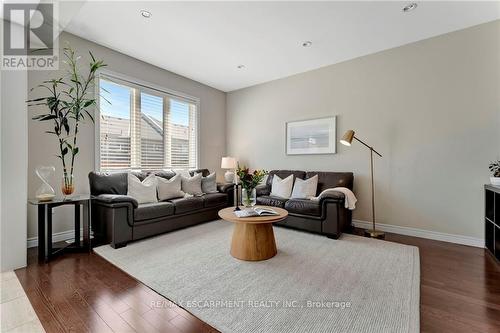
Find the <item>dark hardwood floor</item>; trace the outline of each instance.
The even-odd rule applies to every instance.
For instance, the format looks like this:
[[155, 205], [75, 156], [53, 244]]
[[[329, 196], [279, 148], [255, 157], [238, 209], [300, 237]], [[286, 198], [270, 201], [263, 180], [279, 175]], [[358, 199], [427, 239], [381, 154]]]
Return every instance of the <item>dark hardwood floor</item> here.
[[[95, 254], [66, 254], [47, 264], [38, 263], [36, 248], [31, 248], [29, 252], [28, 267], [15, 271], [46, 332], [183, 332], [217, 332], [213, 328], [198, 319], [185, 310], [172, 303]], [[419, 247], [421, 266], [421, 332], [500, 332], [500, 265], [482, 249], [400, 235], [388, 234], [386, 240]], [[163, 306], [152, 306], [157, 303]]]

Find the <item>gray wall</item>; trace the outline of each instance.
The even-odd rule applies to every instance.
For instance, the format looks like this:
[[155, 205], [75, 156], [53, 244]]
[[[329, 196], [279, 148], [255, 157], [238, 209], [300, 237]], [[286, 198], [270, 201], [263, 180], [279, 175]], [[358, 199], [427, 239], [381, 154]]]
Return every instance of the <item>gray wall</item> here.
[[500, 156], [500, 21], [489, 23], [293, 76], [229, 93], [227, 97], [227, 140], [228, 154], [236, 156], [252, 168], [342, 171], [353, 171], [355, 175], [355, 191], [359, 200], [354, 219], [370, 220], [369, 151], [356, 142], [350, 148], [339, 145], [337, 155], [309, 156], [285, 156], [285, 122], [295, 120], [337, 115], [337, 140], [348, 129], [354, 129], [359, 137], [375, 147], [384, 156], [375, 160], [376, 202], [379, 222], [395, 225], [473, 237], [483, 237], [483, 184], [489, 181], [488, 162]]
[[[7, 71], [3, 69], [0, 73], [1, 108], [0, 113], [0, 204], [0, 268], [1, 272], [26, 266], [26, 239], [27, 229], [26, 225], [27, 183], [28, 150], [26, 101], [27, 93], [27, 70]], [[19, 26], [12, 25], [12, 29], [23, 29]], [[0, 20], [0, 24], [3, 28], [3, 20]], [[2, 29], [0, 26], [0, 34]]]
[[[178, 75], [70, 34], [62, 33], [59, 40], [59, 47], [64, 47], [66, 42], [82, 56], [83, 63], [87, 63], [88, 50], [92, 51], [96, 58], [102, 59], [109, 65], [105, 69], [199, 98], [201, 106], [200, 153], [199, 165], [218, 172], [218, 176], [222, 178], [222, 172], [219, 168], [221, 158], [225, 153], [225, 93], [197, 82]], [[33, 197], [40, 183], [34, 173], [36, 165], [56, 165], [56, 176], [52, 183], [59, 195], [62, 173], [60, 162], [55, 156], [57, 152], [57, 143], [55, 137], [44, 133], [50, 127], [48, 122], [42, 123], [29, 120], [29, 149], [28, 192], [29, 196]], [[94, 169], [94, 127], [92, 123], [87, 123], [81, 129], [79, 140], [80, 151], [76, 165], [75, 176], [77, 193], [88, 193], [88, 172]], [[70, 211], [63, 207], [54, 216], [54, 233], [72, 229], [72, 216]], [[63, 64], [61, 62], [59, 72], [49, 71], [30, 71], [28, 75], [29, 88], [36, 86], [46, 79], [59, 77], [62, 73]], [[36, 211], [32, 208], [28, 209], [28, 237], [33, 237], [37, 235], [36, 224]], [[32, 108], [30, 112], [30, 116], [44, 112], [40, 109]], [[41, 96], [42, 90], [29, 94], [31, 98]]]

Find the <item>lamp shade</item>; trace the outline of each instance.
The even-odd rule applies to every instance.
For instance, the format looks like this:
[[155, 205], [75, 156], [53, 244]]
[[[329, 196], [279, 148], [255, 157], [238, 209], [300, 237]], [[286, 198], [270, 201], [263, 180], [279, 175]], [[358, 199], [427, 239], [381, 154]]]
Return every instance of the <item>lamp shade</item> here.
[[351, 146], [351, 143], [354, 137], [355, 133], [353, 130], [348, 130], [343, 136], [341, 140], [340, 141], [343, 145], [350, 146]]
[[229, 157], [222, 157], [221, 166], [222, 169], [235, 169], [237, 166], [237, 162], [235, 158], [233, 157]]

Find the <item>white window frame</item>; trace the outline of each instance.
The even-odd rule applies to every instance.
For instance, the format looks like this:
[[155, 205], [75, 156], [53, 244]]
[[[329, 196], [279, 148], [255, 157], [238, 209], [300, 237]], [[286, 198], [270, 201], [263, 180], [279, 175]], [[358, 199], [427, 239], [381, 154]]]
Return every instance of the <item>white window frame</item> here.
[[[143, 87], [148, 90], [154, 90], [163, 94], [167, 94], [185, 101], [196, 105], [197, 128], [196, 131], [196, 164], [195, 169], [199, 168], [200, 156], [201, 111], [200, 99], [196, 97], [170, 89], [161, 86], [153, 83], [148, 82], [122, 74], [108, 70], [99, 70], [96, 76], [94, 95], [96, 99], [96, 107], [94, 113], [94, 123], [95, 127], [94, 136], [94, 148], [95, 152], [94, 163], [94, 169], [99, 172], [101, 171], [100, 146], [100, 80], [108, 78], [115, 79], [137, 86]], [[121, 170], [115, 170], [107, 172], [120, 172]], [[131, 168], [123, 170], [132, 170]]]

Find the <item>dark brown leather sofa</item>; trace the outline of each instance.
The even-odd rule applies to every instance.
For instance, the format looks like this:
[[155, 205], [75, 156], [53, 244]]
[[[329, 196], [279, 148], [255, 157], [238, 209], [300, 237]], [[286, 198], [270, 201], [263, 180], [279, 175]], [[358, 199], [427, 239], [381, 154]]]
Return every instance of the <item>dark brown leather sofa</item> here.
[[342, 232], [349, 231], [351, 227], [352, 219], [351, 211], [345, 208], [345, 199], [344, 194], [337, 192], [330, 194], [322, 199], [318, 202], [307, 199], [286, 199], [278, 197], [274, 197], [270, 195], [273, 176], [277, 175], [282, 179], [287, 177], [292, 173], [295, 178], [307, 179], [318, 174], [318, 184], [316, 196], [326, 189], [337, 187], [345, 187], [353, 190], [353, 173], [349, 172], [324, 172], [289, 170], [274, 170], [270, 171], [265, 185], [262, 185], [257, 188], [257, 204], [280, 207], [285, 209], [289, 212], [288, 218], [275, 224], [283, 226], [307, 231], [325, 235], [330, 238], [338, 238]]
[[[218, 210], [233, 204], [233, 186], [229, 184], [217, 184], [218, 193], [206, 194], [200, 197], [180, 198], [154, 203], [143, 204], [139, 205], [136, 200], [126, 195], [128, 185], [126, 172], [112, 173], [111, 174], [91, 172], [89, 176], [90, 190], [92, 197], [92, 229], [94, 234], [95, 244], [104, 244], [108, 243], [114, 248], [126, 246], [128, 242], [201, 223], [218, 219]], [[176, 173], [167, 171], [153, 172], [159, 177], [170, 179]], [[205, 177], [210, 173], [207, 169], [190, 170], [191, 175], [200, 171]], [[135, 173], [142, 180], [150, 173]]]

